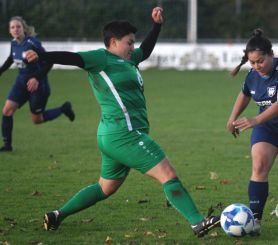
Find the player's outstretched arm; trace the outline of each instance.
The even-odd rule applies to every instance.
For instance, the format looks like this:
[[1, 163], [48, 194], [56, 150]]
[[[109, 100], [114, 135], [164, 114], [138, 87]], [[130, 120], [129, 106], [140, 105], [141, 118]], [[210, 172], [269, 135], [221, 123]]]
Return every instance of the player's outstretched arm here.
[[84, 62], [81, 56], [77, 53], [61, 51], [47, 52], [38, 53], [32, 50], [28, 50], [26, 53], [26, 58], [28, 62], [35, 62], [39, 59], [46, 61], [49, 63], [54, 64], [68, 65], [77, 66], [81, 68], [84, 68]]
[[12, 65], [13, 61], [11, 53], [10, 55], [6, 60], [2, 66], [0, 68], [0, 75], [8, 69], [10, 69], [8, 68]]
[[162, 14], [163, 9], [159, 7], [155, 7], [152, 12], [152, 18], [154, 22], [153, 28], [152, 29], [145, 38], [140, 46], [143, 52], [143, 56], [142, 61], [148, 58], [152, 52], [156, 43], [161, 29], [161, 25], [163, 21]]

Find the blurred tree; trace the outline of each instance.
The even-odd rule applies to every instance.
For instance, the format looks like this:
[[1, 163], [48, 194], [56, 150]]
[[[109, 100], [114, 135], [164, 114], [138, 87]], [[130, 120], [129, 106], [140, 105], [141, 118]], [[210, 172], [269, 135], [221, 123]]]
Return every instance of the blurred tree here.
[[[198, 5], [199, 9], [198, 16], [198, 34], [199, 40], [206, 39], [213, 40], [218, 39], [239, 42], [249, 38], [254, 28], [261, 27], [270, 38], [276, 38], [278, 35], [278, 29], [276, 23], [274, 22], [276, 15], [276, 10], [278, 6], [278, 1], [274, 0], [263, 1], [257, 0], [228, 0], [224, 1], [220, 0], [198, 0]], [[241, 4], [239, 12], [238, 10], [238, 4]]]
[[198, 0], [198, 39], [218, 39], [216, 38], [225, 39], [229, 39], [235, 36], [237, 25], [237, 21], [235, 17], [235, 0], [228, 0], [224, 1], [220, 0]]
[[242, 31], [241, 35], [246, 38], [249, 38], [255, 28], [262, 28], [267, 36], [272, 39], [277, 39], [278, 35], [278, 29], [277, 25], [275, 21], [277, 17], [278, 1], [274, 0], [263, 1], [255, 0], [242, 0], [243, 7], [246, 11], [242, 11], [241, 17]]
[[[151, 18], [150, 14], [153, 7], [160, 3], [164, 9], [164, 16], [165, 22], [160, 38], [166, 40], [179, 40], [186, 41], [187, 13], [188, 0], [93, 0], [39, 0], [0, 0], [0, 34], [1, 40], [9, 40], [8, 26], [9, 18], [15, 15], [19, 15], [26, 19], [27, 23], [35, 26], [40, 38], [44, 40], [101, 40], [101, 31], [105, 23], [115, 19], [126, 19], [132, 22], [138, 29], [137, 38], [142, 39], [150, 29], [151, 25]], [[278, 36], [278, 29], [275, 20], [278, 1], [274, 0], [263, 1], [259, 0], [198, 0], [198, 41], [202, 42], [206, 40], [213, 41], [222, 40], [236, 42], [244, 40], [249, 37], [253, 29], [261, 27], [270, 38], [274, 38]]]

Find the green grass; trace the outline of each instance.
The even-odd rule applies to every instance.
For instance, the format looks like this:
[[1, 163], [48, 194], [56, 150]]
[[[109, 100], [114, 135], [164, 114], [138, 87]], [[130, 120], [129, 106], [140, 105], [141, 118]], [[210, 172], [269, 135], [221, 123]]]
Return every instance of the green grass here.
[[[92, 93], [85, 72], [77, 70], [51, 72], [49, 77], [53, 93], [49, 99], [48, 108], [60, 105], [67, 99], [73, 103], [77, 119], [72, 123], [64, 117], [42, 125], [32, 125], [28, 104], [18, 111], [14, 117], [14, 152], [0, 155], [0, 244], [7, 242], [13, 245], [104, 244], [108, 236], [112, 238], [112, 244], [131, 245], [143, 244], [228, 245], [277, 245], [277, 233], [278, 227], [277, 218], [269, 215], [278, 202], [277, 164], [273, 167], [270, 177], [270, 195], [267, 202], [263, 222], [263, 234], [257, 238], [248, 237], [237, 239], [226, 236], [220, 228], [210, 236], [200, 239], [195, 238], [187, 222], [172, 208], [165, 207], [165, 199], [160, 184], [132, 170], [125, 183], [117, 193], [101, 203], [66, 219], [57, 232], [47, 232], [42, 229], [42, 217], [45, 212], [58, 208], [82, 188], [98, 180], [100, 167], [100, 157], [95, 138], [99, 115], [99, 110]], [[245, 73], [240, 74], [235, 80], [231, 80], [227, 72], [156, 70], [148, 70], [143, 72], [145, 91], [151, 126], [151, 134], [163, 148], [173, 163], [180, 178], [190, 192], [201, 212], [206, 214], [208, 208], [221, 202], [224, 207], [235, 202], [248, 203], [247, 192], [247, 185], [251, 169], [249, 153], [249, 141], [250, 131], [243, 133], [238, 139], [234, 139], [226, 130], [226, 123], [234, 101], [240, 89]], [[0, 77], [0, 101], [2, 106], [17, 72], [11, 70]], [[252, 105], [244, 114], [255, 115], [257, 108]], [[218, 178], [214, 180], [210, 179], [210, 172], [217, 172]]]

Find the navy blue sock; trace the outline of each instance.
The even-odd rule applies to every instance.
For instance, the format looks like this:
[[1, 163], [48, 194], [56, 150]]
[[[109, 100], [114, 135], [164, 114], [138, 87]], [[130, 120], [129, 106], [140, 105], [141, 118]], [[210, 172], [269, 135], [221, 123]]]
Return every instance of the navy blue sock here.
[[256, 182], [251, 180], [250, 179], [248, 188], [249, 200], [249, 204], [250, 208], [254, 214], [254, 217], [260, 220], [262, 219], [263, 212], [264, 208], [268, 195], [269, 188], [268, 183], [269, 182]]
[[11, 146], [12, 142], [12, 137], [13, 121], [13, 117], [11, 116], [4, 116], [3, 114], [2, 119], [2, 133], [3, 139], [5, 146]]
[[61, 116], [62, 112], [61, 107], [58, 108], [50, 109], [43, 112], [43, 114], [44, 122], [48, 121], [53, 120], [58, 117]]

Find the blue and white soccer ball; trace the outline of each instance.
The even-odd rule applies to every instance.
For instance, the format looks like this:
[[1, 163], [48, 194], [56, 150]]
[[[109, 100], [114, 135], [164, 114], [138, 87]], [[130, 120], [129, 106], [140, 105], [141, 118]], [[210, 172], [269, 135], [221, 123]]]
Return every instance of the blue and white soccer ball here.
[[224, 209], [221, 215], [221, 219], [220, 220], [222, 229], [230, 236], [236, 237], [240, 237], [244, 236], [249, 233], [252, 232], [254, 224], [254, 217], [252, 212], [246, 205], [238, 203], [236, 203], [228, 206]]

